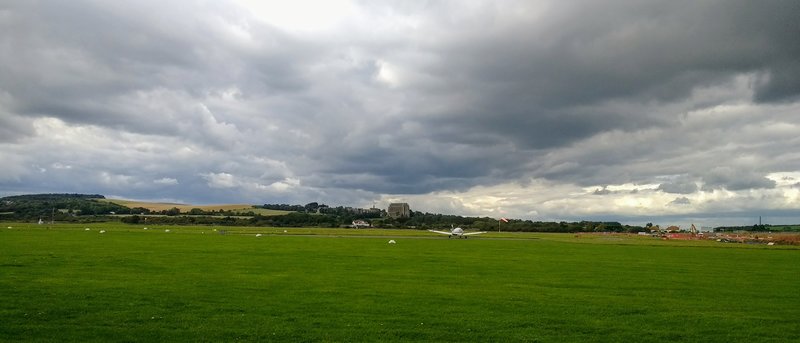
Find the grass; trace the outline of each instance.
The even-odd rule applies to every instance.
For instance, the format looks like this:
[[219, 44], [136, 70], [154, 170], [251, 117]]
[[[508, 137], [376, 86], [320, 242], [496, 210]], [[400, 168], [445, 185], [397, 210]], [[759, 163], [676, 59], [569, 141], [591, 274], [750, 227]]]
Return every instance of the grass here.
[[139, 207], [148, 209], [152, 211], [160, 211], [169, 210], [173, 208], [177, 208], [182, 212], [188, 212], [192, 209], [197, 208], [207, 211], [230, 211], [240, 213], [252, 212], [257, 214], [266, 215], [281, 215], [291, 213], [291, 211], [286, 211], [257, 208], [253, 208], [252, 205], [244, 204], [228, 204], [206, 205], [196, 205], [186, 204], [168, 203], [146, 202], [129, 200], [115, 199], [97, 199], [101, 201], [107, 201], [131, 208]]
[[[117, 224], [35, 226], [28, 224], [3, 224], [0, 237], [0, 341], [503, 341], [717, 341], [721, 342], [788, 341], [800, 340], [800, 248], [780, 246], [757, 246], [700, 241], [674, 242], [627, 236], [493, 233], [466, 240], [450, 240], [425, 232], [406, 230], [350, 230], [239, 228], [222, 236], [209, 227], [156, 227], [149, 230]], [[385, 244], [391, 236], [398, 244]]]

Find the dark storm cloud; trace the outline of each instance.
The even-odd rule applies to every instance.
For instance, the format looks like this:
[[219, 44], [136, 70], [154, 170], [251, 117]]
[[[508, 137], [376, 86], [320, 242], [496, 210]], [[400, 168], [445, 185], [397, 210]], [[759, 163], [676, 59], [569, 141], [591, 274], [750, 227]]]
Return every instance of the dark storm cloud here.
[[458, 75], [449, 85], [470, 90], [470, 103], [476, 110], [454, 112], [448, 119], [462, 131], [471, 133], [478, 131], [502, 132], [531, 148], [547, 148], [567, 144], [613, 128], [632, 130], [673, 122], [675, 114], [660, 118], [639, 112], [606, 112], [581, 108], [613, 100], [636, 103], [677, 101], [689, 95], [693, 89], [725, 82], [738, 73], [766, 72], [765, 82], [756, 89], [759, 100], [778, 100], [799, 94], [790, 80], [799, 80], [791, 70], [799, 65], [796, 36], [800, 35], [800, 29], [789, 13], [799, 13], [800, 3], [787, 1], [768, 6], [746, 2], [667, 2], [658, 4], [641, 2], [571, 2], [544, 14], [542, 20], [520, 20], [500, 25], [481, 21], [493, 16], [479, 17], [464, 27], [468, 38], [444, 42], [438, 65], [433, 67], [433, 73]]
[[[436, 191], [465, 191], [473, 187], [527, 182], [540, 178], [583, 187], [622, 184], [658, 184], [661, 192], [689, 195], [703, 189], [773, 189], [768, 173], [794, 170], [793, 113], [789, 113], [800, 94], [800, 30], [795, 17], [800, 8], [798, 1], [514, 2], [359, 3], [359, 13], [324, 31], [298, 31], [267, 21], [233, 2], [103, 2], [99, 1], [27, 2], [0, 4], [0, 145], [0, 155], [15, 163], [3, 188], [47, 183], [48, 191], [67, 184], [118, 192], [128, 189], [137, 196], [233, 199], [244, 192], [281, 199], [305, 199], [346, 193], [349, 199], [370, 200], [383, 194], [424, 194]], [[84, 131], [106, 135], [102, 141], [80, 142], [78, 136]], [[65, 155], [78, 160], [71, 169], [52, 168]], [[728, 106], [753, 105], [747, 114], [731, 113]], [[21, 177], [38, 166], [48, 171]], [[61, 146], [64, 150], [43, 154], [40, 150]], [[604, 187], [597, 192], [619, 196]], [[19, 145], [28, 138], [37, 144]], [[102, 186], [93, 178], [106, 178]]]
[[[286, 92], [302, 88], [307, 82], [299, 69], [310, 50], [289, 39], [281, 32], [267, 26], [259, 26], [255, 31], [263, 40], [263, 47], [256, 51], [247, 51], [228, 41], [209, 14], [194, 16], [183, 15], [186, 3], [159, 4], [157, 13], [146, 3], [79, 2], [20, 3], [7, 10], [9, 19], [4, 26], [8, 34], [2, 35], [3, 53], [0, 57], [8, 68], [2, 68], [0, 84], [11, 99], [8, 103], [10, 109], [21, 115], [55, 117], [71, 122], [98, 125], [144, 133], [177, 134], [176, 124], [187, 117], [196, 116], [196, 110], [188, 110], [160, 95], [171, 92], [196, 102], [202, 101], [205, 93], [231, 84], [241, 87], [246, 96]], [[210, 6], [204, 10], [222, 10], [217, 15], [225, 19], [226, 11]]]
[[[354, 167], [380, 177], [386, 183], [374, 190], [422, 193], [457, 185], [499, 182], [532, 172], [536, 175], [584, 184], [620, 181], [646, 182], [656, 174], [642, 175], [634, 169], [629, 175], [612, 170], [615, 180], [597, 172], [600, 168], [641, 156], [645, 148], [631, 150], [629, 156], [585, 156], [574, 164], [574, 170], [541, 171], [537, 162], [543, 151], [567, 146], [605, 132], [620, 130], [627, 132], [676, 126], [683, 112], [652, 111], [652, 105], [683, 102], [697, 89], [728, 83], [738, 75], [756, 73], [760, 77], [753, 84], [758, 101], [791, 99], [793, 90], [769, 75], [790, 69], [796, 43], [786, 31], [797, 30], [792, 20], [775, 11], [785, 11], [797, 6], [789, 2], [752, 9], [749, 3], [715, 2], [707, 3], [681, 2], [659, 3], [587, 3], [551, 6], [537, 19], [522, 16], [502, 22], [492, 19], [506, 15], [501, 8], [486, 5], [486, 15], [466, 16], [460, 21], [446, 21], [431, 25], [433, 39], [419, 41], [434, 58], [413, 66], [417, 72], [437, 81], [417, 83], [386, 96], [400, 92], [416, 106], [402, 110], [406, 120], [413, 120], [433, 129], [420, 132], [408, 141], [423, 139], [437, 146], [452, 144], [499, 148], [483, 156], [484, 163], [474, 166], [472, 155], [450, 156], [446, 164], [435, 163], [445, 158], [415, 150], [356, 148], [362, 160], [379, 162], [391, 168], [365, 167], [342, 156], [330, 156], [332, 164], [343, 166], [332, 173], [349, 173]], [[787, 92], [785, 97], [771, 98], [762, 96], [771, 87]], [[434, 5], [430, 16], [435, 19], [450, 9]], [[664, 184], [664, 191], [690, 192], [691, 185], [678, 189]], [[472, 171], [469, 178], [449, 178], [460, 171]], [[441, 178], [442, 182], [428, 182], [432, 178]], [[443, 108], [437, 101], [452, 104]], [[493, 170], [493, 166], [504, 166], [501, 171]], [[397, 166], [392, 160], [405, 162]]]
[[339, 149], [338, 154], [331, 156], [318, 156], [322, 160], [328, 160], [325, 165], [319, 167], [321, 174], [315, 178], [313, 185], [321, 187], [325, 185], [346, 188], [366, 189], [382, 193], [418, 194], [440, 189], [465, 190], [476, 183], [493, 182], [492, 178], [503, 178], [516, 172], [516, 167], [510, 156], [503, 157], [506, 147], [489, 144], [483, 145], [433, 141], [427, 138], [425, 133], [414, 131], [411, 135], [397, 134], [384, 143], [368, 140], [359, 144], [343, 146], [334, 141], [329, 142], [328, 148], [319, 151], [320, 155], [329, 154]]

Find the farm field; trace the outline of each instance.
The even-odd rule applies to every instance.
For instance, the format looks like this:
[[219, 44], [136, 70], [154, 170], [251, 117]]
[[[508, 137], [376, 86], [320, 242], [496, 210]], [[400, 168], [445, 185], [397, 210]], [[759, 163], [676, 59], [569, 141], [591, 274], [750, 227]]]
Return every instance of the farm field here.
[[107, 201], [131, 208], [140, 207], [148, 209], [152, 211], [158, 211], [169, 210], [173, 208], [177, 208], [182, 212], [188, 212], [195, 207], [207, 211], [216, 211], [251, 212], [263, 215], [280, 215], [289, 213], [292, 211], [285, 211], [257, 208], [253, 208], [252, 205], [244, 204], [228, 204], [206, 205], [177, 204], [175, 203], [165, 203], [145, 202], [117, 199], [98, 199], [101, 201]]
[[[168, 226], [147, 228], [116, 223], [41, 226], [3, 223], [0, 239], [0, 341], [494, 341], [654, 341], [759, 342], [800, 340], [800, 250], [796, 247], [716, 243], [712, 241], [665, 241], [626, 235], [590, 235], [491, 233], [466, 240], [450, 239], [422, 231], [318, 229], [188, 227]], [[391, 237], [398, 244], [386, 244]]]

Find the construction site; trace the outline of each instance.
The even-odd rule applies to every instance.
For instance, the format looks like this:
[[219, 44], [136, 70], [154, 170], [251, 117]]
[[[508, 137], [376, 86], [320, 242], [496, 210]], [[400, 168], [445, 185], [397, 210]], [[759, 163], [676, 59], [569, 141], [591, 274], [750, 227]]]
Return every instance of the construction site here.
[[653, 237], [665, 240], [713, 240], [718, 242], [731, 243], [751, 244], [782, 245], [800, 245], [800, 234], [794, 233], [750, 232], [745, 231], [737, 232], [715, 232], [703, 230], [699, 230], [693, 223], [688, 230], [683, 230], [676, 226], [670, 226], [664, 229], [657, 225], [651, 226], [649, 235]]

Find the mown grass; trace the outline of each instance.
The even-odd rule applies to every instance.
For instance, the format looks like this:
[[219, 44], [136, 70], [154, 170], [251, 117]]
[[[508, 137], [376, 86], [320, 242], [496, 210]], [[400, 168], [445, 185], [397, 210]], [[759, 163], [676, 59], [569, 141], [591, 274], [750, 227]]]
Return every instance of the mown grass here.
[[20, 224], [0, 231], [0, 341], [514, 341], [797, 341], [800, 337], [800, 250], [789, 247], [748, 246], [710, 242], [666, 242], [636, 237], [504, 234], [511, 239], [485, 239], [505, 236], [501, 233], [463, 240], [448, 240], [425, 232], [401, 230], [376, 230], [374, 235], [389, 234], [398, 244], [387, 244], [387, 237], [344, 237], [354, 232], [369, 233], [373, 231], [343, 230], [246, 228], [223, 236], [209, 227], [170, 227], [169, 234], [162, 228], [100, 224], [92, 226], [55, 224], [50, 228]]

